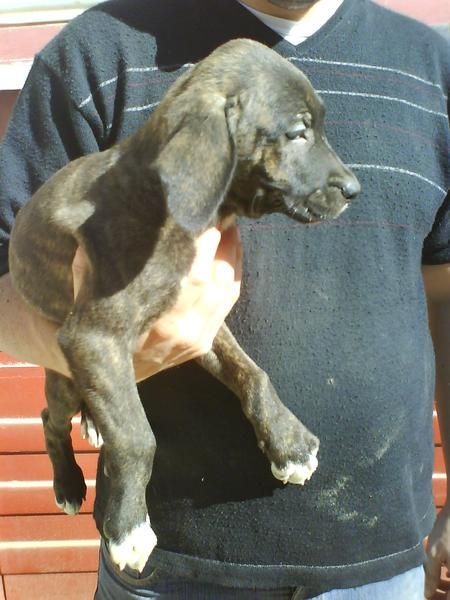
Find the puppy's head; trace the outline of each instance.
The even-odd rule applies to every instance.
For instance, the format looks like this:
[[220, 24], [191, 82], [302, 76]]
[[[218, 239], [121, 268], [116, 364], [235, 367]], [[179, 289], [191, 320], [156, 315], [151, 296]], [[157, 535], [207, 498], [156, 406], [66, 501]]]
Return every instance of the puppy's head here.
[[345, 166], [330, 146], [325, 136], [324, 125], [325, 110], [323, 103], [304, 74], [284, 59], [262, 46], [254, 52], [255, 58], [248, 74], [250, 85], [238, 95], [242, 110], [236, 137], [237, 169], [229, 193], [229, 202], [236, 212], [255, 218], [270, 212], [282, 212], [299, 221], [309, 223], [337, 217], [359, 193], [360, 185], [353, 173]]
[[249, 40], [235, 40], [220, 47], [177, 82], [159, 109], [164, 121], [168, 140], [156, 162], [167, 194], [169, 211], [182, 226], [192, 230], [202, 229], [233, 213], [253, 218], [274, 212], [283, 213], [301, 222], [309, 223], [337, 217], [360, 191], [359, 183], [353, 174], [340, 160], [328, 144], [324, 130], [324, 106], [308, 79], [295, 67], [267, 47]]

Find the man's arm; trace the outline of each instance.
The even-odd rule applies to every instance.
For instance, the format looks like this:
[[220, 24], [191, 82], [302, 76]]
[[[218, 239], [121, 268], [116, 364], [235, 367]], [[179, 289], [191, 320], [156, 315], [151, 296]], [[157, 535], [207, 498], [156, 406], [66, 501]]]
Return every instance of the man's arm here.
[[436, 357], [436, 389], [435, 396], [447, 476], [447, 498], [446, 503], [439, 515], [428, 541], [426, 571], [426, 585], [425, 592], [426, 598], [432, 598], [439, 584], [441, 565], [450, 565], [450, 264], [423, 266], [423, 274], [429, 309], [430, 325]]
[[[241, 246], [238, 231], [234, 227], [222, 233], [215, 229], [210, 229], [201, 235], [197, 243], [197, 254], [186, 282], [175, 306], [159, 319], [152, 329], [141, 336], [134, 357], [136, 380], [142, 380], [160, 371], [199, 356], [210, 349], [216, 333], [239, 296], [241, 273]], [[19, 359], [46, 367], [69, 376], [68, 366], [57, 343], [57, 325], [43, 318], [31, 310], [14, 289], [10, 275], [6, 274], [0, 278], [0, 349]], [[75, 295], [83, 274], [83, 256], [78, 254], [73, 266]]]
[[30, 310], [12, 286], [10, 274], [6, 274], [0, 278], [0, 350], [4, 351], [22, 361], [38, 364], [67, 375], [69, 374], [68, 367], [56, 341], [56, 324], [46, 320]]

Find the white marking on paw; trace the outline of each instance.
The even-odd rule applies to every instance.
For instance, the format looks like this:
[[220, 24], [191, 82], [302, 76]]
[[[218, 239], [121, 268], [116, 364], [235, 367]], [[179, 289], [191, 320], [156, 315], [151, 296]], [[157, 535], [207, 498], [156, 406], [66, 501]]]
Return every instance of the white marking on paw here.
[[273, 462], [271, 466], [272, 473], [276, 479], [281, 480], [284, 484], [288, 483], [304, 485], [307, 480], [309, 480], [319, 464], [315, 454], [318, 454], [316, 449], [314, 453], [309, 455], [308, 461], [306, 464], [302, 463], [294, 463], [290, 461], [280, 470]]
[[110, 554], [113, 561], [122, 570], [127, 566], [140, 572], [142, 571], [147, 562], [148, 558], [156, 545], [157, 539], [155, 534], [150, 526], [149, 516], [147, 516], [146, 521], [132, 530], [120, 543], [115, 543], [110, 541], [108, 545]]
[[103, 439], [100, 433], [91, 418], [84, 415], [81, 421], [80, 426], [81, 434], [83, 439], [87, 439], [90, 444], [95, 448], [100, 448], [103, 444]]
[[81, 506], [79, 503], [72, 503], [66, 500], [61, 503], [56, 500], [56, 498], [55, 497], [55, 502], [59, 509], [60, 509], [69, 515], [75, 515], [79, 513]]

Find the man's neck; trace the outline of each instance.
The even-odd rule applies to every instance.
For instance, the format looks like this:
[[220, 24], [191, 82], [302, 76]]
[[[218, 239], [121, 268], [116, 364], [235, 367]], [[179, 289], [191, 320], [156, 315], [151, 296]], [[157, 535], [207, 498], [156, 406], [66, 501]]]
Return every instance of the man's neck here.
[[315, 22], [321, 25], [325, 23], [335, 12], [343, 0], [312, 0], [309, 2], [305, 1], [304, 5], [300, 8], [295, 8], [289, 9], [280, 7], [272, 3], [268, 0], [240, 0], [249, 7], [271, 16], [277, 17], [294, 21]]

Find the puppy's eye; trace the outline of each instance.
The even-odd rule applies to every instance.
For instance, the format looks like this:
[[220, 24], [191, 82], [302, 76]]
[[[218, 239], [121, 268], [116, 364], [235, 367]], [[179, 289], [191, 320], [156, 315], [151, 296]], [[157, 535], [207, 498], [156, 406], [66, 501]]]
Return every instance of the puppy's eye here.
[[290, 131], [286, 132], [286, 137], [290, 140], [307, 139], [306, 133], [308, 129], [312, 127], [312, 117], [310, 113], [305, 113], [302, 115], [298, 115], [301, 119], [296, 126], [291, 129]]
[[297, 127], [285, 133], [286, 136], [289, 140], [306, 139], [306, 134], [307, 128], [303, 122], [302, 124], [301, 124]]

